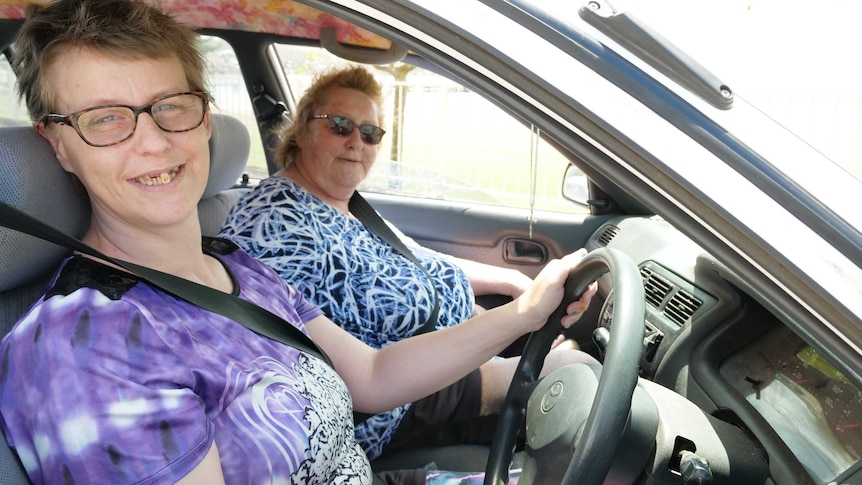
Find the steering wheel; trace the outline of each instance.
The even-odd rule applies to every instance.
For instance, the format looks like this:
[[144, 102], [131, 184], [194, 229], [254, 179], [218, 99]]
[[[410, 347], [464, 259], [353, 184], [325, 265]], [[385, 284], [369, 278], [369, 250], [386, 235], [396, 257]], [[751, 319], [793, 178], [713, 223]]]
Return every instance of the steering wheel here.
[[[570, 444], [575, 450], [561, 483], [565, 485], [581, 485], [602, 484], [610, 469], [618, 446], [626, 426], [638, 377], [638, 367], [643, 351], [645, 309], [643, 283], [637, 267], [627, 254], [610, 248], [600, 248], [591, 252], [571, 271], [565, 284], [565, 292], [562, 302], [543, 328], [530, 335], [518, 365], [501, 412], [486, 468], [485, 485], [508, 484], [508, 467], [512, 460], [516, 437], [525, 419], [528, 403], [553, 340], [559, 334], [561, 318], [565, 315], [567, 305], [581, 295], [591, 283], [608, 271], [613, 281], [614, 306], [610, 332], [611, 336], [602, 369], [590, 369], [585, 363], [568, 366], [554, 373], [571, 368], [586, 369], [591, 378], [600, 373], [591, 406], [584, 406], [582, 426], [575, 426], [577, 433]], [[561, 392], [567, 387], [580, 391], [577, 387], [560, 383], [557, 392]], [[519, 484], [529, 483], [530, 477], [522, 475]], [[589, 399], [589, 394], [578, 395], [576, 399]], [[542, 406], [546, 406], [545, 397], [542, 397]]]

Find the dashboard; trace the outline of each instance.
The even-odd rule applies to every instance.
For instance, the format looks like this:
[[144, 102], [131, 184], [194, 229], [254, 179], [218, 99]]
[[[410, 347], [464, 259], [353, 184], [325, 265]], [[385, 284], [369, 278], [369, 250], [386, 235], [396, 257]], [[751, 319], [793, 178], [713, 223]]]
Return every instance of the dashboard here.
[[812, 347], [784, 326], [778, 326], [748, 344], [725, 361], [720, 368], [721, 374], [764, 418], [812, 474], [822, 481], [831, 480], [859, 460], [862, 452], [862, 430], [859, 423], [862, 418], [862, 393]]
[[[816, 482], [828, 483], [849, 469], [862, 464], [862, 391], [847, 379], [813, 347], [767, 312], [735, 284], [736, 276], [680, 232], [658, 217], [620, 217], [606, 222], [590, 238], [588, 249], [606, 246], [626, 252], [639, 267], [644, 283], [646, 306], [644, 355], [641, 361], [641, 376], [669, 388], [690, 399], [707, 412], [738, 417], [759, 416]], [[613, 311], [613, 296], [610, 282], [599, 280], [599, 295], [605, 299], [599, 318], [599, 326], [609, 327]], [[698, 366], [706, 377], [701, 379], [692, 377]], [[736, 424], [746, 428], [743, 417]]]

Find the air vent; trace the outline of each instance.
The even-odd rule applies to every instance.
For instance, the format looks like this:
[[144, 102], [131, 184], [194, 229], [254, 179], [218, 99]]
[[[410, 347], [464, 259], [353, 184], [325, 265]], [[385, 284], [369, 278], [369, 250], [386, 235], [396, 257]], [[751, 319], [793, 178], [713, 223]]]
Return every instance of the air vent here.
[[615, 237], [619, 231], [619, 228], [613, 225], [606, 225], [602, 231], [597, 238], [598, 243], [602, 246], [607, 246], [611, 241]]
[[656, 308], [659, 308], [674, 286], [668, 280], [652, 271], [650, 268], [645, 266], [641, 268], [640, 272], [644, 281], [645, 301]]
[[700, 307], [703, 303], [702, 301], [690, 293], [684, 290], [678, 290], [669, 301], [663, 312], [664, 315], [678, 324], [681, 325], [685, 324]]

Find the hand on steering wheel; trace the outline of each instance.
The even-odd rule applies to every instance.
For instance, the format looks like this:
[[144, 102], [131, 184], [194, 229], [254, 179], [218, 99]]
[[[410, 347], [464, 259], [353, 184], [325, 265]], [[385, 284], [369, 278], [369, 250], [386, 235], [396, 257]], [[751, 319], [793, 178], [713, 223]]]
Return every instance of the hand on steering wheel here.
[[[590, 253], [571, 271], [565, 285], [564, 298], [556, 311], [552, 313], [544, 327], [530, 335], [503, 406], [487, 464], [485, 479], [485, 485], [500, 485], [508, 482], [508, 467], [511, 462], [515, 441], [526, 415], [527, 404], [552, 342], [559, 332], [561, 319], [565, 316], [571, 301], [578, 299], [593, 281], [606, 272], [611, 274], [615, 298], [610, 341], [594, 398], [574, 445], [575, 451], [562, 482], [566, 485], [582, 485], [601, 484], [610, 469], [615, 451], [624, 431], [638, 377], [638, 365], [643, 352], [643, 341], [645, 312], [643, 282], [636, 265], [625, 253], [608, 248], [601, 248]], [[519, 485], [531, 483], [536, 470], [529, 471], [529, 452]], [[561, 384], [559, 392], [566, 392]]]

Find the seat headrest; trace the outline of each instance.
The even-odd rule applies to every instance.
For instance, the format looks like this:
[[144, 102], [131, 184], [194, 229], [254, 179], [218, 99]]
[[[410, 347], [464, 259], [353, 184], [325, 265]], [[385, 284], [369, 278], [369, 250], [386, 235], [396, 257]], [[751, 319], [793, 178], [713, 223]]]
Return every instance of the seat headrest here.
[[[63, 170], [60, 166], [49, 143], [30, 126], [0, 128], [0, 200], [67, 234], [82, 237], [89, 224], [90, 206], [86, 193], [77, 178]], [[57, 267], [60, 260], [68, 254], [70, 250], [0, 226], [0, 291], [4, 291], [24, 284]]]
[[[81, 238], [87, 230], [90, 220], [90, 206], [87, 194], [77, 178], [62, 169], [48, 142], [29, 126], [0, 127], [0, 200], [67, 234]], [[25, 284], [57, 267], [62, 258], [69, 254], [70, 250], [0, 226], [0, 292]], [[209, 197], [233, 186], [241, 176], [248, 158], [250, 143], [248, 131], [239, 120], [223, 114], [212, 114], [210, 118], [213, 128], [209, 144], [211, 157], [210, 175], [203, 197]]]
[[211, 114], [212, 133], [209, 144], [210, 148], [210, 166], [208, 182], [202, 199], [208, 198], [222, 191], [233, 187], [242, 175], [249, 157], [250, 149], [250, 138], [248, 130], [241, 121], [231, 116], [222, 114]]

